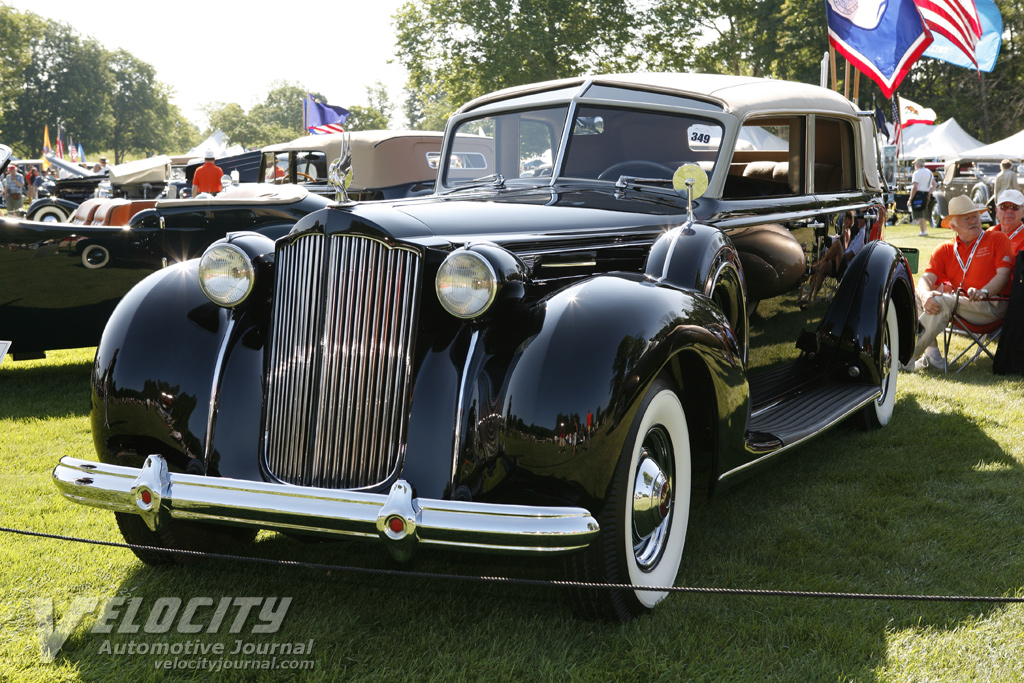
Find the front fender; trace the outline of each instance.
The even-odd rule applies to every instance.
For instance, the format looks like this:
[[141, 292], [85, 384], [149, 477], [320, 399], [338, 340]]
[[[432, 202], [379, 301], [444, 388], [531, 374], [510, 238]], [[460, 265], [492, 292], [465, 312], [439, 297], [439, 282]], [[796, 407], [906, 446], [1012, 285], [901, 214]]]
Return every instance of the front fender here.
[[[92, 425], [95, 447], [101, 462], [140, 468], [147, 455], [155, 453], [165, 456], [172, 470], [217, 474], [242, 479], [260, 480], [257, 464], [264, 326], [250, 312], [224, 309], [210, 302], [200, 291], [197, 272], [198, 260], [172, 265], [145, 278], [123, 298], [108, 322], [97, 350], [92, 382]], [[217, 408], [216, 444], [207, 444], [212, 406]]]
[[695, 479], [711, 470], [714, 450], [733, 434], [742, 438], [747, 392], [738, 342], [723, 314], [702, 294], [652, 282], [641, 276], [614, 274], [587, 279], [539, 303], [538, 330], [501, 359], [501, 337], [479, 329], [477, 348], [479, 372], [468, 381], [453, 496], [500, 500], [505, 483], [515, 482], [515, 490], [529, 489], [537, 496], [533, 503], [554, 500], [582, 505], [595, 511], [602, 504], [639, 402], [650, 383], [663, 372], [675, 383], [686, 411], [693, 411], [699, 464], [695, 464]]

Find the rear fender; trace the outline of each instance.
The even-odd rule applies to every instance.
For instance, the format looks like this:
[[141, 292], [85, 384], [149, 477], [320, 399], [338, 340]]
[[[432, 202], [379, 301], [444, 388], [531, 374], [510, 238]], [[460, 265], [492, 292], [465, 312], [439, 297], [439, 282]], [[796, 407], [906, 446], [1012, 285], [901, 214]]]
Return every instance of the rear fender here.
[[851, 263], [837, 290], [830, 307], [817, 332], [818, 350], [830, 353], [834, 371], [848, 378], [857, 377], [881, 384], [882, 361], [881, 354], [887, 302], [891, 300], [896, 307], [899, 321], [900, 347], [897, 352], [901, 363], [908, 362], [912, 354], [916, 336], [917, 314], [913, 282], [909, 265], [901, 252], [887, 242], [875, 241], [864, 247]]

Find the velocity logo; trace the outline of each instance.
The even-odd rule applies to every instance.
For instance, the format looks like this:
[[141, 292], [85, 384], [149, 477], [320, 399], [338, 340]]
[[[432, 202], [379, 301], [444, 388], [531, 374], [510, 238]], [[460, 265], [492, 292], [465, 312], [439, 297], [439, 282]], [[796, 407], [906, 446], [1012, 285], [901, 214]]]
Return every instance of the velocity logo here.
[[292, 601], [292, 597], [224, 597], [217, 599], [206, 597], [193, 597], [186, 602], [176, 597], [164, 597], [152, 599], [118, 597], [103, 599], [95, 597], [80, 597], [75, 599], [60, 619], [56, 623], [52, 598], [35, 598], [33, 606], [39, 636], [41, 660], [51, 663], [68, 638], [86, 617], [98, 612], [98, 616], [90, 632], [96, 634], [139, 634], [165, 634], [172, 631], [180, 634], [219, 633], [223, 627], [227, 633], [271, 634], [278, 631]]

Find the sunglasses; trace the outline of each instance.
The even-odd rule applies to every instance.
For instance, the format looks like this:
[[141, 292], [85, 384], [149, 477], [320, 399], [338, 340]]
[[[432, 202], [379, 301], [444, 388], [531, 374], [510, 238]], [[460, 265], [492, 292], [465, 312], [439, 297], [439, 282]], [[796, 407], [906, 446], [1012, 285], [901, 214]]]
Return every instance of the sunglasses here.
[[1016, 211], [1021, 210], [1022, 207], [1015, 204], [1009, 203], [999, 204], [998, 208], [1004, 211]]

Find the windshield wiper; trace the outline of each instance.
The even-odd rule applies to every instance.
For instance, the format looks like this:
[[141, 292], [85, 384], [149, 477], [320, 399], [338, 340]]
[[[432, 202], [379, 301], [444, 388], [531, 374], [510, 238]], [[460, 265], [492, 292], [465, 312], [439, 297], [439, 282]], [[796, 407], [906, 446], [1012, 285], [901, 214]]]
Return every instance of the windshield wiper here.
[[470, 180], [458, 187], [454, 188], [456, 190], [476, 188], [489, 182], [494, 189], [505, 189], [505, 179], [503, 175], [495, 173]]

